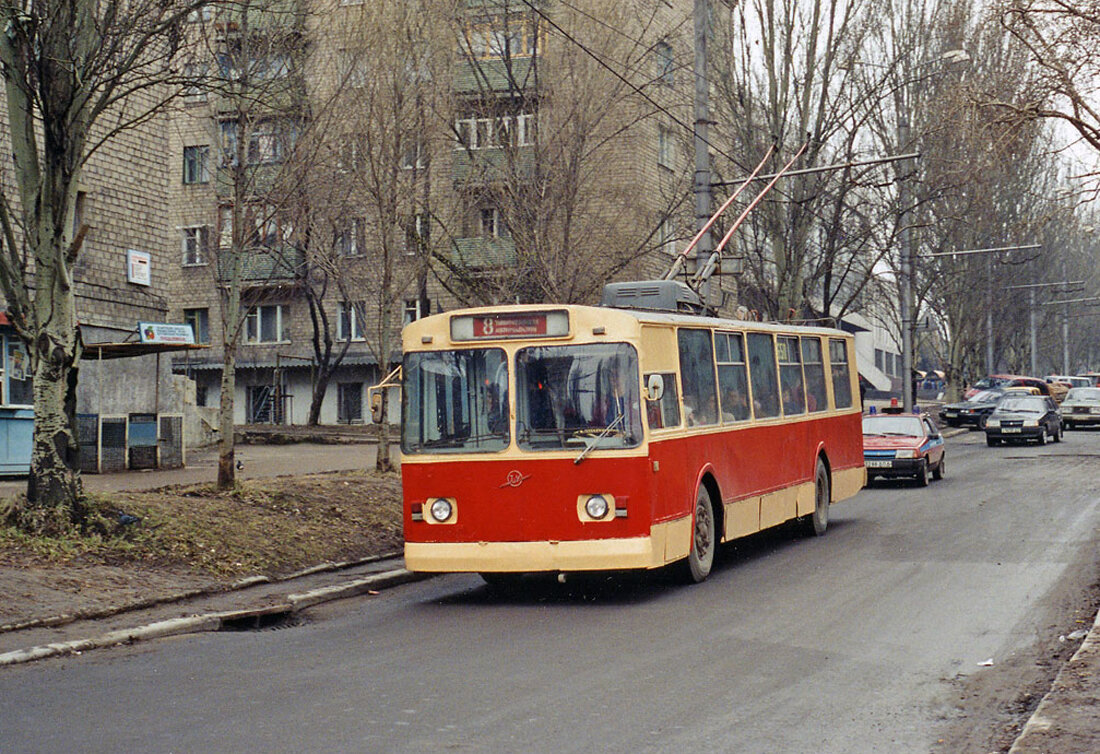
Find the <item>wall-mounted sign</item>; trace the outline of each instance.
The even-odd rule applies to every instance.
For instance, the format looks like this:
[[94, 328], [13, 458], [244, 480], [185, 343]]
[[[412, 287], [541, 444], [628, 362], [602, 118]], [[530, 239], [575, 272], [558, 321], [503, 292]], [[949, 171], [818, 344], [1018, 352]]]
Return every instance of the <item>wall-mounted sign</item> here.
[[151, 286], [151, 255], [146, 252], [131, 249], [127, 251], [127, 281], [138, 285]]
[[139, 323], [140, 342], [158, 344], [195, 344], [194, 334], [191, 325], [187, 324], [161, 323]]

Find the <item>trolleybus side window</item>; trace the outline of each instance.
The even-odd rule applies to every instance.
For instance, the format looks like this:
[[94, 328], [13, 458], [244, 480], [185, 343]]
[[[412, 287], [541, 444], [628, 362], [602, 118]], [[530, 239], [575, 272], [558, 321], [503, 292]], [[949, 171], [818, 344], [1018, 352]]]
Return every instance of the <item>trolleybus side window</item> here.
[[791, 336], [779, 336], [776, 340], [776, 346], [779, 365], [783, 407], [783, 413], [788, 416], [806, 413], [806, 395], [804, 386], [800, 351], [798, 338]]
[[647, 374], [645, 384], [649, 385], [653, 376], [660, 377], [660, 383], [662, 387], [659, 397], [655, 400], [647, 400], [647, 419], [650, 429], [659, 429], [678, 426], [680, 422], [679, 405], [679, 397], [677, 389], [675, 373], [655, 373]]
[[710, 330], [680, 329], [678, 333], [678, 347], [680, 360], [685, 418], [690, 426], [717, 424], [718, 416], [713, 351]]
[[744, 351], [743, 336], [739, 333], [716, 333], [715, 342], [722, 421], [742, 421], [750, 418], [748, 385]]
[[520, 447], [527, 450], [559, 450], [566, 447], [584, 448], [594, 444], [600, 449], [634, 447], [641, 441], [642, 434], [637, 353], [634, 348], [626, 344], [600, 344], [587, 345], [537, 346], [520, 349], [516, 354], [517, 440]]
[[803, 337], [801, 341], [804, 372], [806, 383], [808, 411], [813, 412], [828, 410], [828, 403], [821, 344], [820, 339], [815, 337]]
[[849, 408], [852, 404], [852, 394], [847, 350], [845, 341], [837, 339], [829, 339], [830, 366], [833, 386], [834, 398], [836, 408]]
[[402, 448], [405, 453], [455, 453], [501, 451], [509, 445], [507, 378], [506, 358], [503, 349], [472, 349], [466, 350], [410, 353], [405, 357], [402, 435]]
[[775, 353], [772, 336], [766, 333], [749, 333], [747, 337], [753, 405], [756, 418], [774, 417], [779, 415], [779, 397]]

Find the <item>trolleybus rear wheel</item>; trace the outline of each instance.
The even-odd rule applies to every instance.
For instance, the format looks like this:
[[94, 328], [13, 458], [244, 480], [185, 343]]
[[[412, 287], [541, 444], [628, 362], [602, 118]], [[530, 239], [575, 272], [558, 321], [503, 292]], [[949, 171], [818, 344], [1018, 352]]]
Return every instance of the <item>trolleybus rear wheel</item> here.
[[805, 522], [806, 533], [815, 536], [821, 536], [826, 532], [829, 516], [829, 507], [831, 499], [830, 482], [828, 473], [824, 464], [819, 458], [817, 462], [815, 474], [815, 504], [814, 511]]
[[716, 545], [716, 526], [711, 497], [706, 487], [701, 485], [698, 490], [693, 519], [693, 530], [691, 546], [685, 569], [685, 575], [690, 582], [697, 583], [705, 581], [712, 569]]

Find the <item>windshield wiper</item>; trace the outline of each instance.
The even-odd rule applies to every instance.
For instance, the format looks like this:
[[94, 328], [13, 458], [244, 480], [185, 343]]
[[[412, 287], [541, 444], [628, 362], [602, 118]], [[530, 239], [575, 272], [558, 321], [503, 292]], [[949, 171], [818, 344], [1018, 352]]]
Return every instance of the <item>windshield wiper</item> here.
[[579, 465], [590, 451], [598, 445], [600, 441], [610, 433], [615, 427], [615, 426], [624, 422], [625, 418], [625, 414], [620, 414], [592, 440], [574, 461], [574, 465]]

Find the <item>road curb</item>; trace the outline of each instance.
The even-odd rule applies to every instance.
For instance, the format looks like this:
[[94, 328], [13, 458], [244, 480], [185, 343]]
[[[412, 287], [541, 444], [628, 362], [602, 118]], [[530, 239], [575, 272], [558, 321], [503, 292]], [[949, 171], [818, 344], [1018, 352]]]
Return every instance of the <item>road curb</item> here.
[[1063, 674], [1067, 668], [1071, 667], [1092, 650], [1095, 645], [1100, 644], [1100, 611], [1098, 613], [1089, 632], [1073, 655], [1060, 670], [1050, 688], [1024, 726], [1007, 754], [1025, 754], [1032, 751], [1043, 751], [1045, 747], [1035, 749], [1031, 738], [1041, 738], [1042, 734], [1060, 725], [1056, 715], [1051, 714], [1054, 703], [1050, 697], [1059, 689]]
[[428, 578], [433, 574], [415, 573], [402, 568], [360, 578], [345, 584], [320, 588], [309, 592], [288, 595], [284, 602], [259, 608], [217, 612], [172, 619], [137, 627], [112, 631], [98, 637], [36, 646], [0, 654], [0, 667], [26, 663], [57, 656], [76, 655], [95, 649], [184, 634], [220, 631], [224, 628], [238, 626], [245, 621], [282, 615], [289, 616], [323, 603], [358, 596], [373, 591]]

